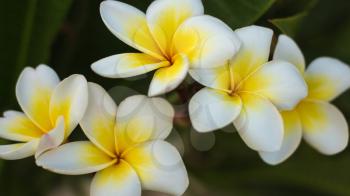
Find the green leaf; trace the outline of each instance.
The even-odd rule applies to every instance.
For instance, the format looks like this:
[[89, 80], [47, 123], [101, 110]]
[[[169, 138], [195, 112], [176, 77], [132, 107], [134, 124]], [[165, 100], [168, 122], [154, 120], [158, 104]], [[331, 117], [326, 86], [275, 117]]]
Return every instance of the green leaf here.
[[219, 18], [228, 24], [232, 28], [236, 28], [253, 24], [255, 22], [274, 4], [275, 0], [204, 0], [203, 2], [205, 6], [206, 13], [214, 16]]
[[35, 66], [41, 63], [45, 63], [48, 59], [51, 47], [59, 29], [70, 7], [72, 0], [15, 0], [11, 1], [3, 1], [0, 7], [0, 23], [1, 27], [0, 34], [0, 65], [7, 70], [0, 73], [3, 82], [0, 83], [0, 90], [2, 106], [6, 105], [6, 107], [15, 103], [14, 96], [14, 85], [20, 71], [26, 66]]
[[318, 0], [277, 0], [276, 2], [271, 9], [273, 13], [273, 18], [283, 18], [292, 16], [303, 12], [308, 11], [314, 7], [318, 2]]
[[307, 16], [310, 10], [317, 4], [318, 0], [297, 0], [291, 1], [286, 0], [288, 1], [279, 1], [276, 5], [277, 15], [281, 15], [277, 13], [279, 12], [286, 13], [289, 15], [278, 18], [269, 20], [272, 24], [276, 26], [281, 32], [290, 36], [291, 37], [295, 37], [295, 36], [299, 31], [300, 27], [301, 27], [303, 22]]
[[[220, 191], [218, 195], [298, 195], [350, 195], [349, 183], [350, 177], [347, 172], [350, 159], [348, 155], [348, 150], [338, 155], [332, 156], [325, 156], [317, 152], [304, 142], [302, 142], [297, 151], [285, 162], [276, 166], [271, 166], [264, 163], [255, 152], [249, 149], [240, 138], [237, 133], [231, 133], [216, 132], [216, 140], [221, 142], [216, 143], [213, 149], [208, 152], [199, 154], [199, 153], [189, 156], [184, 159], [192, 174], [194, 176], [202, 181], [204, 187], [210, 190]], [[191, 146], [185, 146], [186, 150], [191, 148]]]
[[290, 37], [294, 37], [297, 32], [298, 32], [303, 21], [307, 15], [306, 11], [302, 13], [289, 17], [285, 18], [275, 19], [270, 20], [271, 23], [273, 24], [283, 33], [290, 36]]

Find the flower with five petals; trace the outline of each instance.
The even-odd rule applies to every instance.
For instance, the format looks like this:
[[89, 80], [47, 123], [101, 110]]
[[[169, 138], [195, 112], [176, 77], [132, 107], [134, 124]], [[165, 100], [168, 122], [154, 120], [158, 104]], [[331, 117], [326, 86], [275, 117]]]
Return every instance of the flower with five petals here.
[[81, 141], [68, 143], [41, 155], [37, 160], [37, 164], [51, 171], [62, 174], [75, 175], [85, 174], [97, 172], [91, 184], [91, 196], [112, 196], [119, 195], [136, 196], [141, 195], [141, 189], [157, 191], [163, 192], [174, 195], [182, 195], [187, 188], [189, 183], [186, 170], [179, 153], [172, 145], [167, 142], [163, 141], [169, 134], [172, 128], [172, 120], [174, 115], [174, 111], [171, 105], [163, 99], [159, 98], [150, 98], [139, 95], [133, 96], [126, 99], [117, 107], [112, 99], [103, 88], [96, 84], [89, 83], [89, 106], [85, 115], [80, 124], [85, 134], [91, 141]]
[[202, 132], [206, 132], [222, 128], [233, 122], [239, 134], [246, 144], [251, 148], [258, 151], [265, 151], [269, 152], [279, 150], [281, 146], [283, 138], [283, 121], [278, 109], [285, 110], [293, 109], [296, 104], [302, 99], [307, 96], [307, 87], [304, 80], [295, 66], [285, 61], [279, 61], [275, 60], [268, 62], [270, 51], [271, 40], [273, 35], [272, 30], [262, 27], [254, 26], [250, 26], [236, 30], [236, 33], [242, 43], [241, 49], [233, 59], [220, 67], [211, 69], [193, 70], [189, 73], [195, 79], [206, 87], [201, 90], [194, 95], [189, 104], [189, 111], [192, 124], [197, 131]]
[[275, 165], [284, 161], [296, 150], [300, 143], [302, 138], [308, 143], [322, 154], [331, 155], [341, 152], [348, 145], [348, 133], [349, 129], [346, 120], [337, 107], [329, 103], [345, 91], [350, 88], [350, 69], [348, 65], [336, 59], [327, 57], [321, 57], [314, 60], [305, 71], [305, 62], [304, 57], [300, 49], [292, 39], [282, 34], [279, 38], [274, 55], [274, 59], [283, 60], [287, 61], [295, 65], [304, 77], [309, 89], [308, 96], [299, 103], [294, 110], [281, 112], [284, 122], [285, 133], [281, 149], [275, 152], [260, 152], [260, 155], [265, 162]]
[[112, 33], [121, 40], [132, 47], [143, 53], [126, 53], [111, 56], [98, 61], [92, 64], [92, 69], [98, 74], [105, 77], [114, 78], [122, 78], [135, 76], [156, 70], [150, 85], [148, 93], [149, 96], [154, 96], [166, 93], [176, 88], [185, 78], [190, 69], [205, 68], [209, 68], [221, 65], [235, 54], [240, 47], [240, 43], [234, 33], [228, 26], [218, 19], [207, 15], [203, 15], [204, 9], [201, 0], [155, 0], [148, 8], [146, 14], [135, 8], [127, 4], [116, 1], [109, 0], [101, 3], [100, 10], [103, 21]]
[[50, 149], [58, 146], [68, 137], [78, 124], [82, 118], [86, 109], [88, 100], [87, 99], [88, 94], [87, 81], [82, 75], [73, 75], [60, 82], [58, 77], [54, 70], [45, 65], [39, 65], [36, 69], [30, 68], [25, 68], [17, 81], [16, 92], [17, 99], [24, 113], [16, 111], [8, 111], [4, 113], [4, 117], [0, 119], [0, 137], [6, 139], [18, 142], [14, 144], [0, 145], [0, 158], [11, 160], [25, 158], [34, 155], [38, 156], [42, 153]]

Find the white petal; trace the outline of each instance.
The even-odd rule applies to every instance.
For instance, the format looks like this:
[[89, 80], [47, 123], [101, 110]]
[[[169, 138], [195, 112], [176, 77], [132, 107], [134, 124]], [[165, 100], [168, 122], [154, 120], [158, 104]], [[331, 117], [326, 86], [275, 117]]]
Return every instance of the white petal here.
[[148, 24], [152, 33], [163, 52], [164, 53], [168, 53], [171, 45], [174, 34], [178, 28], [183, 22], [189, 18], [195, 16], [204, 14], [204, 8], [201, 0], [155, 0], [148, 8], [146, 14]]
[[174, 58], [174, 62], [171, 66], [158, 69], [155, 73], [151, 82], [148, 93], [149, 96], [155, 96], [163, 94], [171, 91], [180, 85], [185, 78], [189, 69], [189, 63], [187, 57], [183, 55], [179, 55]]
[[285, 35], [280, 35], [278, 39], [277, 43], [273, 57], [274, 60], [281, 60], [286, 61], [296, 66], [300, 72], [300, 73], [304, 73], [305, 67], [305, 60], [303, 55], [299, 47], [295, 42], [294, 40], [289, 37]]
[[207, 87], [213, 88], [218, 90], [229, 91], [230, 91], [231, 87], [231, 82], [229, 66], [227, 64], [222, 66], [214, 68], [200, 69], [190, 69], [189, 72], [192, 78], [201, 84]]
[[117, 125], [116, 132], [117, 142], [118, 148], [120, 152], [136, 144], [155, 139], [163, 139], [167, 137], [172, 129], [173, 125], [174, 110], [172, 106], [165, 99], [159, 98], [149, 98], [145, 96], [141, 95], [137, 95], [128, 98], [123, 101], [119, 106], [117, 113]]
[[121, 160], [118, 164], [114, 165], [103, 170], [97, 173], [92, 181], [90, 195], [93, 196], [119, 196], [117, 195], [124, 196], [141, 196], [141, 185], [138, 177], [136, 173], [132, 167], [125, 161]]
[[187, 55], [190, 60], [191, 68], [211, 68], [220, 66], [233, 57], [240, 48], [240, 42], [238, 38], [232, 30], [224, 23], [218, 19], [207, 15], [201, 16], [196, 16], [189, 19], [184, 22], [175, 33], [173, 41], [173, 53], [183, 53]]
[[315, 59], [309, 66], [305, 74], [306, 81], [309, 86], [309, 98], [314, 99], [318, 99], [326, 101], [331, 101], [350, 88], [350, 70], [349, 66], [339, 60], [327, 57], [320, 57], [322, 58]]
[[101, 151], [90, 142], [84, 141], [86, 142], [81, 141], [79, 142], [73, 142], [65, 144], [55, 149], [49, 151], [43, 154], [36, 160], [36, 164], [50, 171], [57, 173], [68, 175], [76, 175], [92, 173], [106, 168], [115, 163], [115, 161], [106, 154]]
[[55, 128], [54, 128], [49, 132], [41, 137], [39, 143], [39, 145], [35, 154], [35, 158], [37, 158], [43, 153], [48, 150], [55, 148], [62, 144], [65, 138], [65, 126], [64, 119], [62, 116], [57, 119]]
[[261, 66], [268, 61], [270, 50], [271, 42], [273, 34], [272, 30], [264, 27], [256, 26], [250, 26], [238, 29], [235, 32], [239, 38], [241, 40], [242, 44], [241, 48], [235, 57], [231, 61], [230, 63], [235, 82], [238, 86], [238, 83], [244, 80]]
[[145, 143], [134, 148], [129, 151], [124, 155], [125, 159], [136, 171], [141, 181], [143, 189], [148, 190], [157, 191], [173, 195], [182, 195], [186, 190], [189, 184], [189, 182], [187, 174], [186, 169], [180, 155], [175, 147], [164, 141], [159, 140], [154, 142]]
[[164, 66], [168, 66], [170, 64], [166, 61], [161, 61], [157, 59], [146, 54], [138, 53], [126, 53], [124, 54], [120, 54], [107, 57], [96, 62], [91, 66], [92, 70], [96, 73], [102, 76], [110, 78], [123, 78], [135, 76], [146, 73]]
[[281, 110], [291, 110], [303, 99], [308, 95], [307, 86], [303, 78], [298, 70], [291, 64], [287, 62], [283, 61], [272, 61], [265, 64], [251, 76], [243, 82], [241, 89], [243, 91], [249, 92], [253, 92], [263, 96], [267, 98]]
[[270, 152], [279, 150], [282, 144], [283, 138], [283, 120], [280, 114], [275, 106], [269, 101], [265, 98], [251, 94], [245, 93], [241, 95], [243, 106], [242, 111], [238, 118], [234, 121], [234, 125], [235, 125], [241, 137], [249, 147], [255, 150], [260, 151], [265, 151]]
[[237, 117], [240, 113], [242, 108], [242, 101], [237, 95], [231, 96], [225, 92], [220, 91], [207, 88], [203, 88], [193, 96], [189, 104], [189, 113], [192, 125], [197, 131], [202, 132], [207, 132], [219, 129], [224, 127], [233, 122]]
[[100, 5], [100, 13], [103, 21], [110, 31], [117, 37], [128, 45], [137, 49], [156, 58], [163, 59], [162, 54], [157, 44], [154, 40], [148, 28], [145, 14], [136, 8], [124, 3], [117, 1], [103, 1]]
[[0, 145], [0, 158], [3, 159], [10, 160], [14, 160], [26, 158], [31, 156], [34, 155], [35, 152], [39, 142], [37, 139], [35, 139], [26, 143], [21, 143], [5, 145]]
[[84, 114], [87, 107], [88, 101], [88, 91], [87, 82], [84, 76], [80, 75], [72, 75], [61, 82], [54, 90], [50, 104], [50, 117], [52, 122], [55, 123], [57, 119], [61, 116], [63, 116], [65, 121], [66, 137], [70, 135], [70, 134], [75, 128], [83, 117]]
[[28, 67], [23, 70], [17, 82], [16, 89], [16, 93], [17, 99], [22, 109], [26, 114], [37, 126], [46, 131], [51, 129], [52, 127], [49, 116], [49, 105], [51, 96], [54, 89], [57, 85], [59, 83], [59, 79], [56, 73], [49, 67], [45, 65], [40, 65], [35, 69]]
[[112, 156], [114, 156], [115, 152], [115, 140], [114, 131], [116, 120], [117, 107], [113, 100], [109, 95], [102, 87], [97, 84], [93, 83], [89, 83], [89, 100], [88, 107], [84, 116], [80, 123], [81, 127], [88, 138], [92, 142], [103, 151]]
[[284, 122], [284, 136], [281, 148], [277, 151], [273, 152], [259, 152], [260, 155], [263, 160], [267, 163], [272, 165], [276, 165], [283, 162], [284, 161], [293, 154], [299, 145], [301, 141], [302, 137], [302, 128], [300, 120], [297, 112], [293, 111], [289, 111], [287, 112], [282, 112], [281, 114], [283, 118]]
[[300, 116], [302, 122], [303, 132], [304, 139], [312, 146], [322, 153], [328, 155], [336, 154], [344, 150], [348, 143], [349, 129], [346, 120], [341, 112], [334, 106], [328, 103], [321, 101], [310, 101], [304, 101], [298, 106], [297, 110]]
[[14, 141], [25, 142], [30, 141], [39, 138], [45, 133], [40, 130], [40, 128], [35, 125], [24, 113], [15, 111], [8, 111], [4, 113], [4, 117], [0, 119], [0, 137], [6, 139]]

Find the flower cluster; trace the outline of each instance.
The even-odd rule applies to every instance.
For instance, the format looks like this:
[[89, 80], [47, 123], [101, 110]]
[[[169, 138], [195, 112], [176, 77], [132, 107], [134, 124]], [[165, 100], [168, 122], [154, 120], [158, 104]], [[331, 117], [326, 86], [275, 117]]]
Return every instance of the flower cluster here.
[[[180, 195], [187, 189], [189, 181], [186, 170], [179, 153], [176, 148], [164, 140], [170, 133], [173, 127], [172, 120], [174, 116], [174, 108], [163, 98], [151, 98], [141, 95], [137, 95], [126, 98], [118, 107], [113, 100], [102, 87], [94, 83], [88, 83], [83, 75], [73, 75], [60, 82], [56, 73], [49, 67], [45, 65], [39, 65], [36, 69], [26, 68], [22, 73], [17, 83], [16, 94], [24, 113], [15, 111], [8, 111], [4, 113], [4, 118], [0, 118], [0, 137], [21, 143], [0, 145], [0, 158], [11, 160], [24, 158], [35, 155], [37, 165], [53, 172], [69, 175], [96, 173], [91, 185], [91, 196], [141, 195], [141, 188], [163, 192], [174, 195]], [[89, 141], [66, 142], [69, 136], [79, 124]]]
[[[348, 125], [342, 113], [330, 102], [350, 87], [350, 67], [339, 60], [328, 57], [317, 58], [306, 69], [304, 57], [300, 49], [292, 39], [285, 35], [280, 35], [275, 48], [272, 49], [273, 30], [258, 26], [248, 26], [234, 31], [219, 19], [204, 14], [204, 10], [201, 0], [155, 0], [148, 8], [146, 14], [127, 4], [116, 1], [108, 0], [101, 3], [100, 10], [103, 22], [114, 35], [127, 44], [141, 52], [114, 55], [93, 63], [91, 67], [93, 71], [102, 76], [112, 78], [124, 78], [155, 71], [148, 92], [148, 96], [136, 95], [127, 98], [117, 106], [113, 100], [103, 88], [97, 84], [89, 82], [81, 75], [73, 75], [61, 81], [53, 70], [45, 65], [40, 65], [36, 68], [25, 68], [19, 78], [16, 87], [16, 95], [23, 112], [7, 111], [0, 120], [0, 137], [19, 143], [0, 145], [0, 158], [12, 160], [35, 156], [36, 164], [52, 172], [69, 175], [96, 173], [91, 184], [91, 196], [141, 195], [141, 190], [152, 190], [174, 195], [183, 195], [189, 184], [188, 175], [178, 150], [165, 140], [173, 128], [174, 109], [165, 99], [154, 97], [172, 91], [179, 86], [188, 74], [204, 87], [189, 100], [188, 110], [192, 126], [199, 132], [207, 132], [217, 130], [232, 124], [244, 142], [252, 149], [258, 152], [262, 159], [269, 164], [277, 164], [287, 159], [297, 148], [302, 138], [321, 153], [328, 155], [337, 154], [348, 145]], [[68, 141], [69, 136], [79, 124], [89, 141]]]

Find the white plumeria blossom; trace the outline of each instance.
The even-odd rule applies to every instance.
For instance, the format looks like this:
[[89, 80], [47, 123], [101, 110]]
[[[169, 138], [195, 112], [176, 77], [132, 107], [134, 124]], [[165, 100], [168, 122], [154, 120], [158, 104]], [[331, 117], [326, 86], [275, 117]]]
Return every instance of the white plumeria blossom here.
[[204, 9], [201, 0], [155, 0], [148, 8], [145, 14], [136, 8], [124, 3], [117, 1], [108, 0], [101, 3], [100, 8], [101, 17], [108, 28], [115, 36], [130, 46], [140, 51], [142, 53], [126, 53], [111, 56], [98, 61], [92, 64], [93, 71], [102, 76], [112, 78], [122, 78], [135, 76], [156, 70], [150, 85], [148, 93], [149, 96], [154, 96], [166, 93], [176, 88], [185, 78], [189, 69], [210, 68], [221, 65], [235, 54], [240, 47], [240, 43], [237, 37], [234, 33], [228, 26], [218, 19], [204, 14]]
[[13, 111], [8, 111], [4, 113], [4, 117], [0, 118], [0, 137], [6, 139], [19, 143], [4, 145], [0, 145], [0, 158], [11, 160], [25, 158], [34, 155], [38, 156], [42, 153], [58, 146], [70, 135], [84, 115], [87, 105], [88, 88], [86, 79], [81, 75], [73, 75], [60, 82], [59, 78], [53, 69], [45, 65], [39, 65], [36, 69], [28, 67], [23, 70], [17, 82], [16, 91], [16, 95], [23, 112]]
[[174, 110], [170, 104], [165, 100], [161, 98], [151, 98], [141, 95], [136, 95], [126, 99], [117, 107], [113, 100], [102, 87], [93, 83], [89, 83], [89, 106], [85, 115], [80, 124], [84, 132], [90, 141], [80, 141], [65, 144], [57, 148], [42, 154], [37, 160], [37, 164], [48, 170], [58, 173], [70, 175], [77, 175], [97, 172], [91, 184], [91, 196], [114, 196], [118, 195], [133, 196], [137, 196], [141, 195], [141, 189], [148, 190], [158, 191], [174, 195], [182, 195], [188, 187], [189, 182], [186, 169], [179, 153], [176, 148], [164, 140], [170, 133], [173, 126], [172, 122], [174, 115]]
[[297, 105], [293, 111], [288, 111], [282, 112], [285, 132], [281, 149], [275, 152], [260, 152], [260, 155], [265, 162], [274, 165], [282, 162], [294, 153], [300, 143], [302, 138], [319, 152], [326, 155], [332, 155], [341, 152], [348, 145], [349, 129], [345, 118], [336, 106], [329, 103], [345, 91], [350, 88], [350, 67], [344, 63], [336, 59], [327, 57], [321, 57], [314, 60], [305, 71], [305, 62], [304, 57], [300, 49], [292, 39], [285, 35], [279, 37], [274, 55], [274, 59], [285, 60], [296, 66], [303, 75], [308, 86], [309, 91], [309, 95]]
[[278, 110], [292, 110], [298, 102], [307, 96], [307, 86], [299, 72], [290, 62], [278, 60], [268, 61], [273, 33], [270, 29], [257, 26], [249, 26], [235, 31], [242, 43], [241, 49], [233, 59], [219, 67], [190, 71], [191, 76], [206, 87], [195, 94], [191, 100], [189, 106], [189, 112], [191, 121], [194, 128], [200, 132], [206, 132], [219, 129], [233, 123], [237, 129], [240, 136], [249, 147], [255, 150], [270, 152], [279, 150], [282, 144], [284, 128], [282, 118]]

